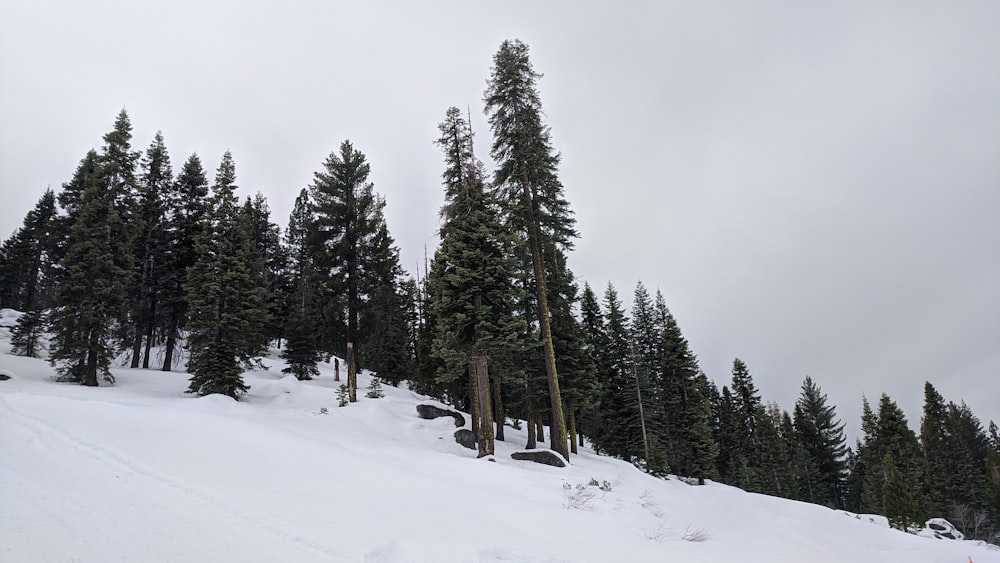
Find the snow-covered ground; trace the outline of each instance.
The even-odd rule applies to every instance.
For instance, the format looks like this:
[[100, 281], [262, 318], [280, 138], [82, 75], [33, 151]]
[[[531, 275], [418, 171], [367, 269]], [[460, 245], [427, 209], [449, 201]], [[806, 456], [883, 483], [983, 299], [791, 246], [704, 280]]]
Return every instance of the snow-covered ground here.
[[1000, 562], [1000, 550], [978, 543], [920, 537], [889, 529], [879, 520], [764, 496], [713, 483], [701, 487], [647, 476], [628, 464], [584, 451], [563, 469], [512, 460], [510, 453], [524, 446], [524, 433], [508, 428], [507, 442], [498, 442], [496, 463], [480, 459], [454, 442], [452, 419], [421, 420], [414, 406], [427, 398], [388, 386], [385, 397], [338, 408], [331, 365], [322, 365], [322, 378], [304, 383], [282, 376], [278, 359], [265, 360], [270, 370], [246, 373], [250, 394], [240, 403], [218, 395], [198, 398], [185, 394], [187, 374], [116, 368], [116, 385], [91, 388], [53, 382], [53, 369], [44, 361], [8, 355], [6, 323], [0, 323], [0, 372], [12, 377], [0, 383], [0, 562], [303, 562], [358, 561], [395, 563], [460, 562], [803, 562], [968, 563]]

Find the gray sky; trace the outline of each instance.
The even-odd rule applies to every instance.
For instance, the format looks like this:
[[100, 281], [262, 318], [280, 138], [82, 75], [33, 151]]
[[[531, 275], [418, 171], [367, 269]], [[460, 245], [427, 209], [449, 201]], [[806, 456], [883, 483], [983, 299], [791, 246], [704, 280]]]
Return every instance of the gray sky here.
[[490, 138], [480, 102], [494, 53], [504, 38], [520, 38], [529, 44], [555, 146], [563, 155], [561, 176], [582, 232], [570, 266], [599, 292], [611, 281], [628, 304], [637, 280], [660, 289], [709, 377], [728, 383], [733, 357], [744, 358], [765, 398], [790, 410], [807, 373], [827, 392], [855, 436], [862, 392], [874, 402], [885, 390], [904, 407], [914, 428], [919, 422], [923, 382], [930, 379], [948, 400], [965, 399], [985, 423], [1000, 414], [1000, 2], [656, 2], [611, 6], [611, 2], [70, 2], [0, 0], [0, 237], [8, 237], [47, 186], [60, 187], [89, 148], [99, 147], [117, 112], [125, 106], [133, 120], [135, 148], [145, 150], [157, 129], [162, 130], [176, 169], [194, 151], [213, 172], [226, 148], [233, 150], [242, 194], [265, 193], [277, 223], [285, 225], [294, 197], [342, 140], [349, 138], [370, 160], [375, 188], [388, 199], [387, 219], [411, 273], [436, 246], [437, 211], [442, 201], [440, 152], [432, 143], [447, 106], [471, 107], [479, 157], [487, 159]]

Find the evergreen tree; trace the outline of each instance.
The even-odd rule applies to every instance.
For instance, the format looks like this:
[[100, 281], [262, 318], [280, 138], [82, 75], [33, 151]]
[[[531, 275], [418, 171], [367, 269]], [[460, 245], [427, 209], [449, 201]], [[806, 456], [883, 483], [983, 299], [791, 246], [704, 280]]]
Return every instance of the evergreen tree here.
[[[909, 427], [904, 413], [888, 395], [883, 393], [880, 399], [878, 411], [874, 413], [865, 399], [863, 403], [862, 428], [865, 438], [858, 452], [865, 471], [860, 480], [852, 480], [861, 486], [859, 497], [861, 511], [873, 513], [884, 513], [886, 474], [884, 467], [884, 458], [888, 455], [892, 460], [894, 468], [898, 470], [909, 494], [916, 496], [921, 488], [921, 454], [916, 435]], [[920, 499], [915, 499], [919, 506]]]
[[134, 268], [133, 244], [135, 236], [135, 169], [139, 154], [131, 150], [131, 122], [123, 109], [116, 119], [113, 129], [103, 137], [105, 143], [100, 153], [92, 151], [84, 158], [66, 192], [60, 201], [70, 214], [63, 227], [65, 238], [60, 254], [60, 280], [49, 322], [54, 337], [50, 361], [57, 366], [61, 380], [79, 382], [88, 386], [98, 386], [98, 374], [107, 382], [114, 382], [109, 366], [128, 318], [128, 289], [132, 283]]
[[148, 368], [154, 331], [160, 323], [157, 313], [162, 288], [161, 284], [167, 275], [164, 258], [167, 248], [165, 223], [166, 215], [166, 199], [173, 188], [173, 175], [169, 157], [162, 134], [159, 130], [141, 161], [142, 174], [137, 183], [138, 191], [138, 235], [135, 240], [134, 251], [136, 270], [130, 296], [133, 302], [132, 321], [133, 326], [131, 368], [139, 367], [142, 344], [145, 339], [145, 350], [142, 356], [142, 368]]
[[281, 371], [293, 374], [300, 380], [310, 379], [319, 375], [317, 364], [322, 357], [317, 344], [316, 332], [321, 319], [317, 313], [318, 305], [317, 297], [313, 288], [316, 281], [313, 272], [312, 261], [307, 244], [307, 234], [309, 230], [310, 204], [307, 191], [303, 189], [296, 199], [286, 232], [285, 239], [289, 280], [295, 289], [287, 303], [282, 332], [286, 339], [286, 344], [280, 355], [289, 364]]
[[292, 290], [286, 272], [287, 261], [286, 250], [282, 245], [280, 228], [270, 220], [270, 209], [262, 193], [258, 192], [252, 197], [247, 197], [243, 206], [243, 214], [252, 243], [251, 259], [263, 284], [264, 292], [260, 322], [262, 331], [258, 336], [258, 345], [262, 350], [266, 350], [270, 342], [282, 338], [283, 316]]
[[631, 339], [631, 357], [633, 388], [636, 395], [635, 402], [638, 407], [643, 451], [643, 464], [650, 473], [664, 475], [670, 472], [667, 459], [668, 452], [672, 454], [673, 450], [667, 428], [671, 421], [667, 420], [667, 412], [662, 403], [662, 391], [660, 387], [661, 365], [660, 349], [661, 339], [661, 331], [656, 325], [652, 301], [643, 284], [639, 282], [635, 290], [632, 312]]
[[13, 309], [25, 312], [36, 311], [35, 315], [49, 306], [54, 288], [54, 265], [57, 241], [55, 195], [51, 190], [46, 190], [32, 210], [27, 213], [21, 227], [0, 245], [0, 307]]
[[578, 406], [578, 414], [580, 430], [580, 444], [583, 445], [583, 435], [593, 437], [597, 432], [600, 420], [600, 399], [603, 393], [602, 388], [602, 375], [601, 360], [605, 346], [606, 336], [604, 332], [604, 321], [599, 302], [591, 287], [585, 281], [580, 301], [580, 329], [582, 334], [583, 350], [589, 358], [585, 361], [593, 368], [593, 388], [589, 394], [589, 404]]
[[925, 382], [924, 393], [925, 400], [920, 430], [920, 440], [923, 451], [925, 480], [923, 484], [927, 507], [930, 514], [943, 517], [950, 509], [949, 487], [954, 475], [954, 461], [946, 426], [947, 408], [944, 399], [930, 382]]
[[[365, 339], [360, 321], [373, 294], [385, 288], [390, 271], [398, 271], [398, 261], [393, 269], [391, 241], [388, 237], [382, 212], [385, 203], [368, 180], [370, 168], [364, 155], [348, 141], [343, 141], [338, 152], [331, 153], [324, 163], [324, 170], [316, 172], [310, 189], [313, 211], [309, 238], [318, 279], [322, 282], [320, 297], [323, 302], [324, 326], [321, 345], [327, 352], [348, 352], [348, 386], [352, 403], [357, 400], [356, 363], [353, 352], [356, 346]], [[372, 288], [372, 282], [380, 285]]]
[[712, 437], [712, 406], [706, 393], [709, 383], [699, 368], [697, 361], [673, 316], [668, 309], [661, 292], [657, 291], [653, 307], [655, 327], [661, 341], [657, 345], [661, 386], [659, 401], [662, 405], [661, 412], [665, 414], [663, 424], [666, 430], [670, 447], [669, 464], [677, 474], [698, 478], [701, 483], [707, 477], [715, 477], [715, 460], [718, 453], [718, 447]]
[[189, 306], [185, 289], [189, 271], [200, 256], [196, 247], [196, 241], [203, 236], [211, 208], [208, 196], [209, 192], [208, 181], [200, 159], [197, 154], [192, 154], [187, 160], [166, 198], [164, 254], [161, 258], [163, 265], [163, 277], [159, 280], [160, 292], [158, 303], [164, 326], [165, 343], [163, 371], [172, 369], [177, 342], [187, 323]]
[[910, 487], [903, 475], [893, 461], [891, 454], [886, 454], [883, 458], [884, 484], [882, 498], [882, 504], [887, 518], [891, 526], [904, 531], [917, 524], [919, 517], [919, 512], [916, 501], [911, 493]]
[[760, 418], [764, 411], [762, 402], [746, 364], [741, 359], [735, 358], [732, 371], [732, 405], [736, 423], [734, 439], [734, 445], [741, 467], [735, 468], [739, 473], [735, 484], [747, 490], [756, 490], [759, 480], [754, 463], [760, 456], [759, 442], [757, 434], [760, 427]]
[[609, 283], [604, 294], [605, 326], [605, 343], [599, 371], [602, 377], [602, 385], [600, 403], [600, 423], [593, 438], [596, 449], [630, 461], [640, 459], [643, 454], [641, 421], [632, 367], [631, 340], [629, 321], [625, 314], [615, 288]]
[[552, 148], [549, 129], [543, 124], [541, 103], [536, 84], [541, 75], [534, 71], [528, 57], [528, 46], [518, 40], [504, 41], [496, 55], [484, 99], [494, 137], [492, 155], [497, 164], [493, 186], [498, 188], [512, 230], [523, 234], [526, 250], [531, 259], [531, 270], [535, 288], [535, 304], [544, 356], [551, 411], [550, 448], [569, 458], [567, 435], [552, 335], [543, 249], [550, 244], [568, 248], [575, 237], [574, 222], [557, 175], [559, 157]]
[[846, 500], [846, 450], [843, 424], [836, 419], [835, 406], [827, 404], [827, 397], [808, 375], [803, 382], [801, 394], [794, 408], [794, 425], [797, 438], [808, 456], [807, 467], [816, 469], [806, 473], [807, 482], [803, 485], [808, 489], [810, 496], [806, 498], [811, 502], [837, 508], [844, 508]]
[[114, 205], [114, 194], [100, 176], [91, 176], [89, 185], [83, 193], [67, 239], [67, 250], [61, 261], [62, 274], [49, 323], [50, 330], [54, 335], [50, 359], [60, 372], [60, 380], [76, 382], [89, 386], [98, 386], [98, 375], [111, 384], [115, 381], [108, 368], [115, 352], [114, 329], [126, 302], [126, 288], [132, 273], [132, 260], [124, 220]]
[[441, 360], [443, 369], [438, 376], [438, 382], [454, 381], [466, 375], [469, 379], [469, 389], [480, 457], [493, 454], [494, 439], [490, 374], [503, 359], [512, 357], [517, 351], [517, 335], [524, 331], [512, 314], [514, 292], [511, 284], [513, 265], [507, 253], [508, 248], [494, 204], [483, 187], [480, 164], [472, 158], [469, 126], [456, 108], [450, 108], [440, 128], [441, 136], [438, 141], [445, 154], [445, 205], [442, 211], [441, 246], [434, 260], [438, 273], [428, 287], [430, 302], [436, 324], [432, 353]]
[[242, 379], [243, 367], [250, 364], [255, 356], [261, 352], [259, 339], [263, 304], [264, 286], [258, 272], [253, 272], [253, 241], [248, 221], [240, 209], [235, 194], [235, 164], [229, 151], [224, 154], [216, 175], [208, 220], [196, 241], [197, 260], [189, 270], [186, 288], [189, 312], [187, 348], [189, 356], [188, 370], [191, 375], [189, 391], [201, 395], [220, 393], [237, 399], [249, 389]]

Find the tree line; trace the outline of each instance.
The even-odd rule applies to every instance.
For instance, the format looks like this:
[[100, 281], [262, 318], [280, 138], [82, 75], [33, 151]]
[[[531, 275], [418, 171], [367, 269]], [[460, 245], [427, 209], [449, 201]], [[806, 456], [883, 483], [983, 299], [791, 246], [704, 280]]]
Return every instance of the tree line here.
[[763, 402], [744, 361], [734, 360], [731, 383], [720, 388], [704, 374], [661, 293], [637, 284], [629, 312], [610, 283], [600, 299], [588, 283], [580, 284], [566, 263], [578, 232], [558, 174], [560, 156], [553, 147], [527, 45], [506, 40], [495, 55], [483, 101], [491, 132], [492, 175], [475, 155], [471, 123], [455, 106], [446, 110], [436, 142], [442, 151], [444, 202], [440, 212], [439, 244], [420, 279], [405, 273], [384, 216], [386, 200], [373, 189], [367, 157], [347, 140], [331, 153], [298, 196], [284, 230], [275, 223], [261, 193], [239, 200], [235, 160], [227, 150], [211, 180], [197, 154], [190, 155], [175, 176], [163, 136], [158, 132], [144, 153], [133, 149], [129, 115], [122, 109], [99, 150], [89, 150], [58, 194], [47, 189], [18, 230], [0, 245], [0, 305], [24, 312], [12, 335], [13, 352], [34, 357], [48, 337], [48, 356], [63, 381], [93, 386], [114, 380], [109, 366], [122, 354], [132, 368], [188, 369], [192, 394], [222, 393], [237, 399], [248, 390], [241, 374], [276, 346], [290, 373], [303, 380], [318, 376], [318, 363], [335, 355], [345, 359], [346, 403], [357, 401], [357, 370], [370, 369], [381, 380], [440, 398], [471, 413], [480, 456], [490, 456], [510, 423], [526, 429], [528, 449], [549, 438], [549, 447], [569, 459], [582, 445], [630, 461], [653, 475], [680, 475], [700, 484], [711, 478], [752, 491], [862, 512], [885, 513], [895, 526], [906, 527], [927, 517], [951, 515], [969, 535], [986, 538], [1000, 528], [1000, 440], [992, 421], [987, 432], [965, 404], [946, 403], [929, 382], [919, 438], [894, 402], [884, 394], [875, 410], [864, 401], [863, 439], [849, 449], [834, 409], [817, 384], [807, 377], [791, 413]]

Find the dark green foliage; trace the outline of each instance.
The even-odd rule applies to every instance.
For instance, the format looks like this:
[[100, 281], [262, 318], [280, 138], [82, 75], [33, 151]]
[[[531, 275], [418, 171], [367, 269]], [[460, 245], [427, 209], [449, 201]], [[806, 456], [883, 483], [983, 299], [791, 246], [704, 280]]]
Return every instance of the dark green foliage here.
[[337, 389], [338, 407], [345, 407], [349, 405], [349, 387], [345, 384], [341, 384]]
[[263, 282], [264, 291], [260, 322], [262, 331], [258, 336], [260, 348], [266, 350], [270, 342], [281, 337], [284, 324], [283, 317], [286, 312], [286, 305], [291, 296], [292, 287], [286, 273], [288, 257], [286, 249], [282, 246], [280, 228], [270, 220], [270, 209], [262, 193], [258, 192], [252, 197], [247, 197], [243, 206], [242, 214], [252, 241], [251, 260]]
[[910, 485], [896, 466], [891, 455], [887, 453], [883, 458], [882, 466], [884, 474], [884, 483], [882, 497], [882, 502], [884, 513], [892, 527], [902, 530], [906, 530], [916, 525], [920, 519], [918, 505], [911, 492]]
[[161, 259], [163, 266], [159, 285], [158, 314], [163, 320], [163, 329], [165, 338], [164, 371], [172, 369], [176, 344], [182, 330], [186, 328], [189, 307], [185, 288], [189, 271], [198, 259], [196, 240], [203, 235], [212, 208], [208, 198], [209, 189], [206, 175], [199, 157], [194, 153], [187, 160], [166, 198], [164, 245], [165, 252]]
[[551, 424], [550, 447], [565, 457], [569, 455], [566, 428], [553, 340], [545, 269], [550, 266], [542, 250], [552, 247], [569, 248], [576, 233], [572, 216], [557, 174], [559, 157], [551, 145], [549, 128], [543, 124], [541, 104], [536, 84], [541, 75], [534, 71], [528, 57], [528, 46], [518, 40], [504, 41], [494, 57], [494, 63], [484, 96], [485, 108], [494, 137], [491, 153], [497, 165], [493, 184], [497, 191], [510, 230], [523, 236], [523, 256], [530, 256], [531, 276], [535, 291], [534, 311], [537, 316], [548, 388]]
[[[522, 320], [513, 314], [518, 293], [513, 283], [514, 263], [509, 256], [512, 241], [502, 228], [495, 203], [484, 189], [480, 164], [471, 155], [471, 130], [456, 108], [450, 108], [440, 126], [441, 136], [437, 142], [445, 154], [445, 203], [442, 209], [441, 245], [435, 256], [433, 270], [427, 284], [429, 315], [434, 321], [431, 354], [439, 361], [435, 382], [458, 392], [472, 368], [474, 396], [478, 398], [477, 408], [488, 409], [493, 403], [487, 380], [501, 376], [499, 365], [513, 361], [522, 348], [520, 337], [525, 331]], [[485, 449], [491, 453], [492, 431], [483, 436], [487, 441]], [[487, 366], [489, 374], [478, 374], [479, 365]]]
[[49, 321], [53, 339], [50, 360], [56, 366], [62, 380], [98, 386], [98, 374], [109, 382], [114, 382], [109, 367], [128, 317], [128, 291], [134, 274], [135, 203], [133, 198], [136, 182], [134, 173], [139, 154], [130, 150], [131, 124], [123, 109], [116, 119], [113, 130], [104, 136], [105, 145], [99, 155], [91, 151], [81, 163], [65, 199], [69, 216], [65, 223], [65, 237], [60, 258], [60, 282]]
[[285, 310], [282, 315], [284, 325], [282, 331], [286, 340], [281, 356], [288, 364], [282, 371], [286, 373], [294, 374], [300, 380], [310, 379], [320, 374], [317, 365], [322, 355], [317, 344], [317, 332], [320, 324], [319, 305], [315, 290], [316, 280], [313, 274], [312, 261], [307, 244], [308, 223], [310, 219], [310, 206], [307, 190], [302, 190], [296, 200], [293, 210], [290, 215], [285, 240], [288, 259], [287, 272], [289, 283], [293, 285], [294, 290], [285, 305]]
[[189, 392], [200, 394], [221, 393], [237, 399], [249, 389], [242, 380], [242, 370], [264, 351], [261, 346], [262, 322], [264, 311], [265, 282], [255, 259], [251, 223], [238, 206], [235, 194], [235, 163], [227, 150], [217, 171], [211, 202], [212, 208], [202, 231], [196, 240], [197, 260], [189, 270], [186, 288], [189, 312], [187, 348], [189, 353], [188, 372], [192, 374]]
[[600, 354], [599, 371], [602, 381], [600, 400], [600, 420], [593, 439], [596, 450], [628, 460], [639, 459], [644, 455], [642, 436], [642, 424], [639, 410], [632, 364], [631, 336], [629, 323], [614, 287], [609, 283], [604, 294], [604, 347]]
[[661, 333], [655, 319], [652, 302], [646, 289], [640, 281], [635, 289], [631, 321], [631, 364], [632, 386], [639, 415], [643, 459], [646, 470], [654, 474], [664, 475], [670, 472], [667, 457], [675, 453], [667, 430], [671, 424], [664, 401], [661, 374], [661, 359], [660, 355]]
[[134, 242], [135, 273], [130, 291], [133, 309], [131, 314], [132, 332], [132, 349], [131, 368], [139, 367], [141, 347], [144, 339], [146, 345], [142, 360], [142, 368], [149, 368], [150, 350], [155, 330], [163, 325], [163, 317], [156, 314], [161, 312], [158, 305], [163, 291], [162, 283], [168, 279], [168, 273], [165, 268], [170, 264], [166, 261], [168, 240], [166, 226], [167, 198], [174, 187], [170, 160], [161, 132], [157, 133], [141, 162], [142, 174], [137, 183], [138, 194], [137, 209], [138, 234]]
[[707, 394], [710, 384], [699, 368], [697, 361], [673, 316], [667, 308], [661, 292], [657, 291], [653, 308], [655, 328], [659, 336], [657, 346], [658, 400], [663, 418], [661, 422], [665, 430], [669, 447], [668, 461], [673, 471], [679, 475], [702, 479], [716, 477], [715, 464], [718, 448], [712, 436], [712, 406]]
[[804, 498], [810, 502], [821, 504], [836, 508], [844, 508], [846, 501], [846, 440], [841, 422], [836, 420], [835, 407], [827, 403], [827, 397], [808, 375], [803, 382], [801, 394], [794, 408], [794, 420], [795, 436], [807, 455], [805, 462], [803, 476], [806, 481], [799, 486], [810, 495]]
[[16, 324], [11, 330], [11, 352], [16, 355], [31, 357], [37, 357], [40, 350], [47, 322], [45, 311], [37, 308], [32, 308], [21, 316]]
[[[386, 322], [398, 323], [396, 283], [402, 271], [398, 263], [398, 251], [388, 233], [383, 213], [385, 202], [375, 191], [368, 179], [370, 168], [364, 155], [345, 140], [338, 151], [331, 153], [324, 163], [324, 170], [315, 173], [310, 192], [312, 211], [308, 236], [313, 267], [316, 274], [318, 298], [322, 304], [323, 320], [319, 334], [321, 348], [329, 353], [344, 353], [347, 343], [353, 343], [361, 361], [369, 363], [398, 344], [405, 345], [405, 341], [398, 338], [405, 331], [393, 330], [391, 346], [373, 331], [385, 330]], [[398, 373], [385, 376], [399, 377]], [[387, 366], [377, 366], [384, 371]]]
[[862, 471], [856, 478], [852, 475], [851, 484], [856, 487], [860, 487], [860, 491], [851, 493], [852, 500], [857, 503], [856, 510], [869, 513], [884, 513], [886, 476], [883, 461], [886, 456], [890, 456], [894, 466], [899, 472], [908, 492], [915, 497], [919, 507], [920, 500], [917, 496], [921, 490], [922, 458], [920, 448], [915, 434], [908, 426], [906, 418], [901, 409], [884, 393], [880, 400], [878, 412], [873, 412], [866, 399], [863, 403], [862, 428], [864, 440], [859, 449], [855, 471]]
[[55, 195], [51, 190], [46, 190], [33, 209], [27, 213], [21, 227], [0, 245], [0, 308], [10, 308], [21, 311], [46, 308], [51, 300], [55, 283], [55, 257], [58, 241]]

